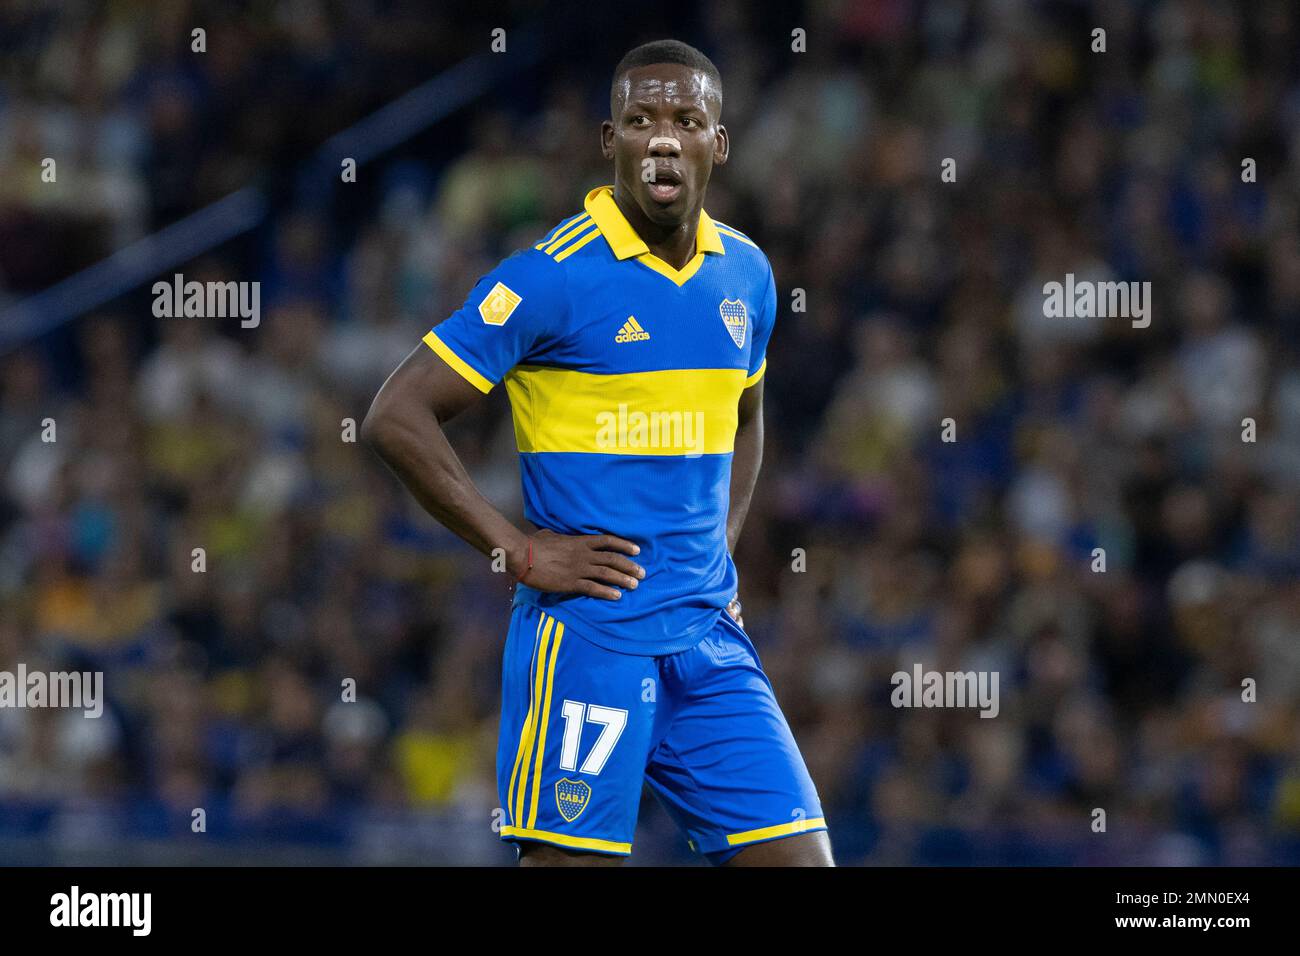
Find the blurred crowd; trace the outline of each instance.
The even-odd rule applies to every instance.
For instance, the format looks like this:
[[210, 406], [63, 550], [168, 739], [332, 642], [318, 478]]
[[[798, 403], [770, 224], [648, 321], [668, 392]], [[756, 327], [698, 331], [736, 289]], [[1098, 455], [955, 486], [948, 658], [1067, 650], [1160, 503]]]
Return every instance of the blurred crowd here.
[[[185, 844], [199, 807], [215, 844], [321, 846], [344, 859], [504, 862], [492, 832], [500, 654], [511, 600], [506, 578], [426, 516], [354, 435], [384, 377], [499, 259], [537, 239], [611, 176], [596, 149], [612, 65], [633, 42], [673, 33], [702, 47], [721, 68], [733, 159], [710, 183], [706, 210], [755, 238], [771, 259], [782, 305], [768, 355], [766, 460], [737, 556], [745, 619], [819, 787], [841, 863], [1300, 863], [1300, 70], [1300, 11], [1281, 1], [1244, 9], [1210, 0], [1046, 5], [871, 0], [786, 7], [723, 1], [669, 8], [651, 35], [596, 11], [584, 28], [551, 30], [549, 59], [517, 90], [455, 116], [452, 131], [363, 167], [355, 198], [312, 203], [281, 181], [270, 222], [246, 243], [214, 250], [183, 269], [187, 279], [261, 281], [263, 320], [154, 319], [142, 291], [0, 358], [0, 668], [104, 670], [110, 704], [99, 721], [58, 710], [0, 710], [0, 848], [9, 839]], [[328, 135], [488, 42], [485, 22], [433, 14], [423, 4], [301, 1], [210, 16], [206, 55], [189, 51], [208, 6], [18, 2], [0, 13], [0, 306], [259, 177], [274, 182]], [[452, 424], [453, 443], [483, 492], [514, 517], [521, 502], [508, 405], [498, 393]], [[890, 674], [925, 669], [998, 671], [1001, 712], [895, 709]], [[1043, 285], [1067, 275], [1152, 284], [1152, 321], [1045, 317]], [[647, 796], [637, 856], [652, 863], [690, 859], [684, 841]], [[39, 185], [40, 159], [60, 157], [57, 188]], [[807, 30], [807, 53], [790, 51], [793, 28]]]

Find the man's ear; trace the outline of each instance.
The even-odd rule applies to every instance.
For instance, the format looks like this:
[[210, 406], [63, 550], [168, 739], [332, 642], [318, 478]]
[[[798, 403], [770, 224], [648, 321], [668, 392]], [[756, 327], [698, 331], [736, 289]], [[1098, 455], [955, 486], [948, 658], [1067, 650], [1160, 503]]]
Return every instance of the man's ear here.
[[725, 126], [719, 124], [715, 136], [715, 143], [713, 157], [713, 161], [714, 165], [720, 166], [725, 164], [729, 156], [729, 136]]
[[607, 160], [612, 160], [614, 157], [614, 150], [613, 143], [615, 132], [614, 126], [612, 120], [604, 120], [601, 125], [601, 141], [602, 155]]

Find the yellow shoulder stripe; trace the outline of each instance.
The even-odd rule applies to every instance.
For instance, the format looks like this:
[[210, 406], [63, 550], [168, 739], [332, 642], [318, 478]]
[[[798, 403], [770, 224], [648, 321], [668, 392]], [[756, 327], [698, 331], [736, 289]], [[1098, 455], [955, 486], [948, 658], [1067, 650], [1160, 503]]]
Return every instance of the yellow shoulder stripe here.
[[560, 233], [576, 223], [581, 219], [587, 218], [589, 215], [584, 212], [562, 221], [545, 235], [545, 237], [538, 243], [534, 245], [534, 249], [541, 250], [552, 242]]
[[744, 382], [743, 388], [747, 389], [758, 382], [762, 378], [765, 373], [766, 365], [766, 358], [764, 358], [758, 370], [751, 375], [747, 376]]
[[545, 245], [544, 252], [552, 254], [562, 245], [589, 225], [591, 220], [589, 215], [585, 214], [577, 218], [573, 224], [563, 230], [550, 242]]
[[757, 244], [751, 240], [719, 224], [716, 227], [718, 232], [723, 235], [736, 239], [753, 247], [758, 248]]
[[592, 225], [590, 230], [562, 250], [554, 254], [553, 258], [558, 262], [562, 261], [601, 235], [599, 229]]

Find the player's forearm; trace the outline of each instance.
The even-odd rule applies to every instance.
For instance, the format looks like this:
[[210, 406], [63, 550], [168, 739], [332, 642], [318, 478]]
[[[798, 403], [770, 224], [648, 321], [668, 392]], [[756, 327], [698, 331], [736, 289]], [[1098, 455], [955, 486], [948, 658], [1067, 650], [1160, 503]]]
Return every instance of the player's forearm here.
[[507, 519], [480, 493], [452, 448], [435, 416], [426, 409], [390, 409], [372, 409], [363, 424], [362, 436], [429, 514], [480, 552], [488, 555], [497, 547], [505, 549], [508, 570], [517, 574], [527, 550], [527, 536]]
[[761, 413], [754, 415], [739, 425], [736, 434], [733, 455], [727, 530], [728, 550], [734, 551], [747, 515], [761, 465], [763, 449], [763, 426]]

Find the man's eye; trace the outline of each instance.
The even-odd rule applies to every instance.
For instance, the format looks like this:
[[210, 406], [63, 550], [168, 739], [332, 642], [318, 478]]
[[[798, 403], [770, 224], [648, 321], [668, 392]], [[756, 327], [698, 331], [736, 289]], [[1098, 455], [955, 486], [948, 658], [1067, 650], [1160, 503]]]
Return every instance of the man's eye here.
[[694, 128], [699, 125], [699, 121], [690, 117], [686, 117], [681, 120], [683, 126], [687, 128]]
[[637, 126], [644, 126], [650, 122], [647, 116], [639, 115], [632, 118], [632, 125]]

